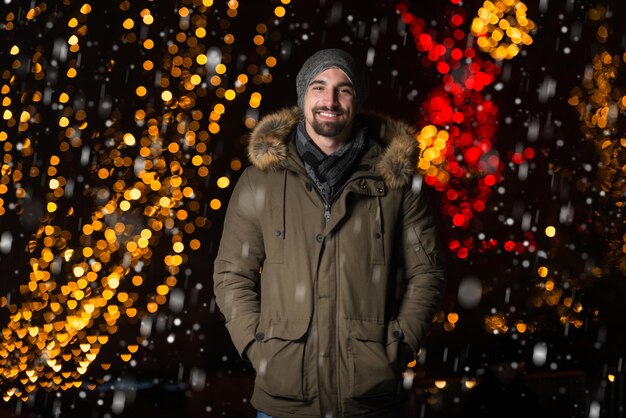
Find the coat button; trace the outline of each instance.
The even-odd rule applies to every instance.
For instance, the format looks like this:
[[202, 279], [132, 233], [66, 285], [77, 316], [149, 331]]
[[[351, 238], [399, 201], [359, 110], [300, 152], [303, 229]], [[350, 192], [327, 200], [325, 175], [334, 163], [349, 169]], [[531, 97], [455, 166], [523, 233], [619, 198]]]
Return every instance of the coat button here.
[[414, 248], [415, 252], [419, 252], [421, 249], [420, 245], [415, 245]]
[[282, 235], [282, 231], [278, 230], [277, 229], [274, 233], [275, 236], [280, 237]]
[[403, 335], [402, 331], [398, 330], [395, 331], [394, 330], [392, 334], [395, 339], [399, 340], [403, 339]]
[[260, 332], [259, 332], [255, 334], [255, 340], [258, 341], [262, 341], [265, 337], [264, 333]]
[[316, 240], [319, 244], [320, 243], [323, 241], [323, 235], [321, 234], [317, 234], [316, 236]]
[[377, 188], [377, 192], [379, 193], [383, 193], [383, 189], [381, 188]]
[[376, 239], [380, 239], [382, 235], [379, 233], [375, 233], [374, 236]]

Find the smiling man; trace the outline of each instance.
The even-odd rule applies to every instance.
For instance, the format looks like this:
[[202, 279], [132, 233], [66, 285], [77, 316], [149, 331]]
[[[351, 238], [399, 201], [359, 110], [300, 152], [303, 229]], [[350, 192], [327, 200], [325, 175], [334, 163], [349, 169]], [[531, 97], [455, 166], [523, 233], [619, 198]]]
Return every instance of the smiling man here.
[[353, 84], [344, 71], [337, 68], [329, 68], [318, 74], [309, 85], [309, 90], [305, 96], [305, 103], [304, 114], [306, 122], [305, 127], [308, 134], [311, 138], [325, 154], [329, 155], [335, 152], [345, 144], [351, 134], [355, 110], [355, 93]]
[[419, 151], [412, 129], [406, 124], [386, 118], [361, 115], [368, 87], [363, 70], [345, 50], [328, 49], [317, 52], [305, 62], [296, 79], [299, 107], [280, 111], [263, 118], [252, 132], [247, 152], [252, 165], [244, 171], [230, 199], [214, 273], [214, 291], [234, 344], [242, 358], [249, 360], [257, 373], [251, 403], [259, 411], [257, 417], [403, 417], [402, 404], [409, 392], [402, 385], [402, 369], [414, 358], [440, 302], [444, 279], [442, 256], [437, 242], [434, 222], [423, 195], [414, 185], [420, 184], [415, 172]]

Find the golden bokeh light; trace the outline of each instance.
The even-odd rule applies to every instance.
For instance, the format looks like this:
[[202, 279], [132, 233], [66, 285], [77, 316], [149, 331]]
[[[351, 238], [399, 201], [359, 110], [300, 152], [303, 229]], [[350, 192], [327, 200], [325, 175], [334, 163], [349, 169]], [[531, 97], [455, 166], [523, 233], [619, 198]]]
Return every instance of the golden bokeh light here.
[[472, 35], [477, 37], [476, 42], [481, 50], [490, 54], [492, 58], [498, 60], [511, 59], [519, 53], [521, 45], [530, 45], [532, 41], [531, 33], [535, 31], [536, 27], [535, 23], [526, 17], [527, 6], [520, 0], [498, 0], [496, 1], [485, 1], [472, 22], [471, 27]]
[[[0, 297], [0, 306], [10, 312], [0, 345], [0, 361], [5, 401], [14, 397], [27, 401], [29, 393], [38, 389], [55, 390], [83, 387], [94, 389], [98, 380], [90, 380], [90, 369], [109, 370], [113, 359], [101, 359], [101, 349], [130, 318], [141, 319], [166, 308], [170, 292], [181, 280], [177, 278], [193, 252], [207, 247], [202, 230], [211, 226], [205, 209], [221, 210], [223, 201], [208, 195], [202, 184], [212, 175], [212, 143], [222, 130], [220, 117], [234, 101], [259, 107], [262, 95], [246, 89], [252, 79], [257, 84], [271, 82], [271, 75], [262, 65], [272, 68], [278, 61], [267, 53], [271, 36], [256, 38], [260, 46], [248, 67], [240, 68], [231, 64], [238, 42], [255, 43], [250, 38], [228, 33], [215, 43], [210, 35], [211, 19], [229, 19], [237, 15], [239, 1], [228, 1], [228, 11], [213, 15], [213, 0], [185, 0], [176, 12], [186, 26], [163, 38], [144, 30], [156, 21], [148, 6], [132, 15], [127, 14], [112, 24], [111, 36], [119, 36], [126, 46], [136, 49], [134, 72], [142, 76], [129, 81], [127, 97], [119, 94], [120, 102], [134, 103], [130, 115], [120, 115], [115, 104], [100, 98], [116, 116], [100, 127], [96, 110], [80, 107], [76, 87], [82, 82], [93, 82], [93, 75], [82, 71], [81, 52], [98, 47], [83, 39], [92, 29], [90, 19], [100, 19], [103, 6], [85, 3], [63, 20], [63, 44], [67, 52], [58, 70], [61, 88], [53, 92], [54, 107], [60, 104], [53, 128], [59, 136], [58, 149], [40, 166], [23, 171], [20, 164], [2, 164], [0, 216], [6, 214], [5, 195], [12, 193], [13, 199], [23, 200], [29, 192], [22, 177], [29, 175], [45, 187], [44, 217], [28, 245], [29, 268], [19, 287], [23, 302], [12, 302]], [[13, 145], [20, 140], [20, 158], [28, 158], [38, 151], [29, 136], [42, 122], [37, 108], [46, 100], [43, 87], [31, 94], [20, 94], [20, 80], [13, 76], [18, 68], [11, 68], [4, 77], [0, 141]], [[8, 52], [12, 60], [25, 53], [31, 54], [33, 84], [36, 88], [46, 82], [47, 64], [40, 59], [41, 52], [24, 42], [13, 41]], [[66, 160], [71, 149], [81, 150], [91, 176], [89, 191], [80, 195], [65, 167], [83, 162]], [[286, 8], [270, 6], [266, 22], [253, 22], [252, 28], [275, 28]], [[124, 78], [126, 71], [113, 54], [102, 62], [109, 76]], [[168, 277], [159, 282], [141, 270], [151, 262], [161, 264]], [[118, 361], [130, 362], [142, 347], [131, 342], [119, 355]], [[46, 10], [45, 2], [27, 12], [23, 22], [37, 23], [36, 17]], [[77, 199], [92, 212], [78, 222], [74, 206]], [[229, 177], [217, 178], [218, 187], [224, 189], [232, 186]], [[227, 47], [216, 62], [209, 49]], [[242, 170], [240, 159], [230, 161], [231, 170]], [[152, 257], [156, 248], [166, 249], [163, 257]], [[121, 2], [120, 10], [129, 10], [129, 2]], [[81, 224], [69, 232], [71, 224]], [[57, 8], [69, 7], [69, 1]]]
[[274, 12], [276, 16], [280, 18], [285, 16], [286, 11], [284, 7], [280, 6], [279, 6], [275, 8]]
[[[596, 186], [601, 190], [600, 200], [604, 201], [618, 211], [623, 210], [626, 190], [626, 138], [621, 127], [620, 116], [626, 112], [626, 90], [622, 87], [626, 73], [626, 52], [611, 54], [605, 46], [601, 46], [599, 52], [592, 58], [589, 71], [585, 71], [581, 86], [572, 89], [568, 103], [574, 107], [580, 118], [581, 123], [580, 127], [585, 139], [594, 145], [598, 161]], [[623, 226], [609, 228], [609, 259], [622, 273], [626, 275], [626, 232]], [[588, 17], [593, 21], [600, 21], [606, 18], [607, 9], [599, 5], [588, 10]], [[606, 26], [602, 24], [598, 29], [597, 40], [602, 44], [607, 42]], [[578, 188], [585, 187], [579, 183]]]
[[228, 177], [221, 177], [217, 180], [217, 184], [219, 188], [226, 188], [230, 185], [230, 181]]
[[438, 130], [436, 126], [432, 125], [427, 125], [416, 135], [420, 150], [420, 157], [418, 161], [418, 171], [420, 174], [435, 177], [444, 184], [449, 180], [449, 175], [445, 169], [445, 158], [446, 146], [450, 136], [446, 130]]
[[218, 199], [212, 199], [210, 203], [210, 207], [214, 210], [217, 210], [221, 208], [221, 201]]

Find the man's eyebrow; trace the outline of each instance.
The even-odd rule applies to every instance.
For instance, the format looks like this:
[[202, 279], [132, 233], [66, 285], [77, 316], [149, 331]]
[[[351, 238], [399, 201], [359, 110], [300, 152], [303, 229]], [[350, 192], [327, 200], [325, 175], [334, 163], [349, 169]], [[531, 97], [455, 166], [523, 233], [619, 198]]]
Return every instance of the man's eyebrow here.
[[353, 84], [350, 82], [346, 82], [348, 81], [340, 83], [339, 82], [338, 87], [347, 87], [345, 86], [352, 88], [354, 88]]
[[[354, 87], [352, 83], [348, 81], [346, 81], [338, 84], [337, 87], [349, 87], [354, 89]], [[324, 80], [314, 80], [309, 84], [312, 85], [318, 84], [321, 85], [327, 85], [328, 83]]]

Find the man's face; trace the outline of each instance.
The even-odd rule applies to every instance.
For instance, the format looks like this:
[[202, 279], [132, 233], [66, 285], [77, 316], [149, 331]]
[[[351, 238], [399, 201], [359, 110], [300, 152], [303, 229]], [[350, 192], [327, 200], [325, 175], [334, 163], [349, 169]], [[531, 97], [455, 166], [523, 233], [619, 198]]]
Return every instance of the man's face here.
[[306, 123], [311, 127], [316, 134], [329, 138], [335, 138], [343, 135], [347, 136], [351, 132], [353, 121], [355, 116], [356, 100], [354, 87], [348, 76], [342, 70], [335, 68], [329, 68], [316, 75], [309, 85], [304, 98], [304, 114]]

